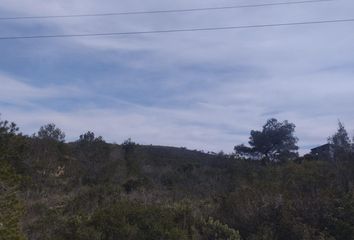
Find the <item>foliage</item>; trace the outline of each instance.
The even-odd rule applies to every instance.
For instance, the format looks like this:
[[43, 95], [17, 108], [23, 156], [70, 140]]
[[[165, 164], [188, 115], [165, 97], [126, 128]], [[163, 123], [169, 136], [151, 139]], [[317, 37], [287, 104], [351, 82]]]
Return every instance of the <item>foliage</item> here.
[[250, 139], [249, 143], [251, 147], [248, 147], [244, 145], [239, 145], [235, 147], [236, 154], [241, 157], [250, 157], [253, 159], [261, 160], [265, 162], [273, 161], [282, 161], [295, 158], [298, 156], [297, 152], [298, 148], [296, 145], [298, 139], [294, 135], [295, 125], [287, 121], [279, 122], [275, 119], [270, 119], [263, 127], [263, 131], [258, 131], [252, 130], [250, 134]]
[[[246, 239], [302, 239], [351, 239], [353, 235], [354, 220], [346, 214], [350, 214], [354, 205], [351, 199], [343, 190], [342, 184], [354, 184], [354, 175], [347, 179], [350, 183], [337, 182], [338, 178], [337, 171], [330, 162], [322, 162], [306, 161], [301, 164], [289, 163], [283, 166], [267, 167], [256, 173], [252, 180], [237, 188], [222, 201], [219, 210], [219, 218], [235, 229], [239, 229], [242, 236]], [[348, 163], [347, 168], [354, 167]]]
[[225, 224], [222, 224], [221, 222], [210, 217], [208, 220], [203, 220], [202, 225], [202, 229], [203, 239], [209, 240], [240, 240], [241, 238], [238, 231], [235, 230], [229, 227]]
[[340, 121], [338, 124], [338, 129], [336, 133], [328, 139], [329, 143], [336, 147], [341, 148], [344, 150], [350, 150], [351, 146], [351, 141], [349, 137], [349, 135], [344, 126]]
[[3, 161], [0, 161], [0, 240], [20, 240], [25, 239], [21, 232], [20, 225], [20, 221], [23, 214], [23, 206], [18, 196], [19, 177], [15, 173], [9, 164]]
[[[268, 240], [333, 240], [337, 239], [348, 240], [354, 239], [354, 163], [352, 154], [338, 155], [336, 162], [304, 157], [293, 162], [296, 139], [293, 134], [295, 126], [285, 121], [281, 123], [271, 119], [261, 131], [252, 131], [250, 145], [242, 154], [250, 153], [251, 160], [223, 154], [211, 154], [179, 148], [137, 145], [130, 140], [120, 145], [107, 143], [90, 131], [81, 135], [78, 141], [70, 143], [61, 142], [58, 137], [50, 138], [26, 137], [19, 133], [15, 124], [0, 121], [0, 240], [61, 240], [162, 239], [214, 240], [221, 239]], [[342, 127], [331, 144], [348, 141]], [[253, 158], [276, 162], [265, 165]], [[291, 139], [285, 142], [284, 136]]]
[[86, 144], [98, 142], [104, 142], [103, 138], [101, 137], [103, 136], [95, 137], [95, 134], [92, 132], [89, 131], [81, 135], [80, 136], [78, 142], [82, 144]]
[[129, 176], [134, 176], [139, 174], [140, 170], [138, 160], [133, 156], [134, 152], [135, 149], [138, 145], [129, 138], [130, 139], [125, 140], [121, 145], [124, 152], [124, 157], [126, 162], [127, 174]]
[[19, 192], [19, 187], [21, 179], [12, 166], [18, 167], [21, 165], [19, 162], [20, 155], [22, 151], [22, 144], [16, 144], [18, 141], [17, 133], [19, 129], [14, 123], [10, 123], [7, 121], [0, 121], [0, 240], [22, 240], [24, 237], [21, 232], [20, 226], [20, 222], [23, 212], [23, 206], [18, 196]]
[[148, 185], [149, 185], [149, 180], [145, 178], [131, 178], [127, 180], [123, 185], [124, 190], [129, 194], [130, 193]]
[[179, 240], [188, 239], [187, 235], [187, 231], [178, 227], [178, 223], [174, 217], [174, 213], [171, 209], [167, 209], [156, 206], [150, 206], [146, 207], [140, 204], [132, 202], [121, 202], [107, 208], [97, 211], [92, 217], [89, 223], [99, 234], [101, 240], [116, 239], [149, 240], [164, 239]]
[[82, 179], [81, 178], [83, 184], [96, 184], [101, 181], [105, 180], [103, 175], [99, 173], [104, 170], [106, 166], [104, 163], [108, 160], [110, 152], [110, 148], [106, 143], [101, 136], [96, 137], [94, 133], [89, 131], [87, 133], [80, 135], [79, 139], [76, 143], [76, 148], [75, 150], [78, 156], [79, 160], [82, 164], [82, 169], [81, 169], [84, 173]]
[[61, 129], [57, 128], [55, 124], [51, 123], [40, 127], [40, 128], [37, 134], [38, 138], [43, 139], [56, 141], [60, 142], [64, 142], [65, 140], [65, 134]]
[[344, 126], [340, 121], [338, 124], [338, 129], [336, 133], [330, 137], [328, 138], [328, 142], [330, 145], [332, 149], [334, 157], [337, 161], [339, 159], [343, 160], [347, 160], [350, 159], [350, 156], [352, 152], [352, 143], [350, 139], [349, 135]]
[[4, 121], [0, 121], [0, 135], [1, 137], [15, 135], [18, 131], [19, 129], [16, 124], [12, 122], [10, 124], [10, 122], [6, 120]]

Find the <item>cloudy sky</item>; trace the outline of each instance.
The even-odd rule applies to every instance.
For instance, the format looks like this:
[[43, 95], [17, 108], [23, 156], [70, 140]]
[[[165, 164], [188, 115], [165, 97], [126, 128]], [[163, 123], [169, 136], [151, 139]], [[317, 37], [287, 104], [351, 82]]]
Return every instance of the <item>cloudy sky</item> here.
[[[324, 143], [327, 137], [336, 130], [338, 118], [352, 134], [354, 127], [354, 22], [343, 23], [251, 29], [119, 36], [8, 40], [0, 40], [0, 110], [3, 119], [15, 121], [27, 135], [36, 132], [41, 125], [54, 122], [67, 133], [67, 140], [74, 140], [82, 133], [89, 130], [103, 136], [107, 141], [119, 143], [131, 136], [134, 141], [144, 144], [183, 146], [194, 149], [231, 152], [235, 144], [247, 143], [250, 129], [260, 129], [266, 120], [273, 117], [295, 123], [302, 154], [315, 145]], [[9, 20], [0, 20], [0, 37], [15, 36], [143, 31], [190, 28], [220, 27], [354, 18], [354, 0], [334, 0], [329, 2], [211, 11], [182, 13], [134, 15], [103, 17]], [[281, 0], [173, 0], [131, 0], [127, 1], [105, 0], [0, 0], [0, 17], [79, 14], [230, 6], [246, 4], [285, 2]]]

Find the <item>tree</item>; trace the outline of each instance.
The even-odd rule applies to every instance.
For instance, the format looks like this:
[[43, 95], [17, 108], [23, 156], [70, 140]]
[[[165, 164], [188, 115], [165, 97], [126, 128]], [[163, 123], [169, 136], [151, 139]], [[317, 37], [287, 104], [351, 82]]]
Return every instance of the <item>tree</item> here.
[[92, 132], [89, 131], [85, 133], [81, 135], [80, 134], [79, 141], [77, 142], [82, 143], [89, 143], [100, 142], [104, 142], [103, 138], [101, 136], [97, 137], [94, 136], [96, 135]]
[[3, 156], [5, 155], [4, 152], [5, 150], [7, 153], [9, 146], [9, 141], [12, 137], [16, 135], [19, 129], [16, 125], [15, 123], [11, 122], [11, 123], [6, 120], [2, 121], [1, 119], [0, 121], [0, 154], [1, 152]]
[[19, 140], [21, 140], [18, 134], [18, 128], [15, 123], [11, 123], [5, 120], [0, 120], [0, 239], [16, 240], [20, 240], [24, 239], [21, 232], [21, 220], [23, 211], [22, 204], [18, 197], [18, 193], [20, 181], [20, 176], [16, 172], [13, 166], [19, 167], [20, 163], [22, 146]]
[[140, 172], [139, 165], [138, 161], [133, 156], [134, 151], [137, 145], [136, 143], [131, 140], [131, 138], [126, 139], [121, 145], [124, 153], [124, 157], [126, 162], [127, 170], [127, 174], [130, 175], [136, 175]]
[[339, 121], [338, 124], [338, 129], [336, 133], [330, 137], [328, 139], [328, 143], [334, 148], [334, 152], [340, 153], [339, 152], [347, 153], [351, 151], [351, 148], [352, 144], [348, 133], [345, 128], [343, 124]]
[[135, 148], [137, 144], [130, 139], [132, 138], [128, 138], [128, 139], [124, 141], [121, 145], [123, 150], [124, 150], [125, 158], [127, 158], [129, 154], [130, 154], [134, 151], [134, 147]]
[[351, 160], [353, 155], [352, 142], [347, 131], [346, 130], [343, 124], [339, 121], [338, 123], [338, 127], [337, 132], [328, 138], [329, 150], [329, 152], [331, 159], [338, 163], [341, 162]]
[[245, 158], [249, 158], [257, 160], [261, 160], [265, 163], [271, 161], [271, 162], [282, 161], [289, 159], [295, 159], [298, 155], [297, 151], [298, 147], [296, 144], [298, 140], [294, 135], [295, 129], [295, 125], [286, 121], [280, 122], [276, 119], [269, 119], [263, 127], [262, 131], [258, 131], [252, 130], [250, 134], [250, 139], [249, 143], [250, 147], [243, 145], [239, 145], [234, 148], [237, 156]]
[[6, 161], [15, 169], [17, 173], [24, 171], [24, 153], [26, 148], [26, 144], [25, 137], [19, 131], [19, 129], [15, 123], [0, 119], [0, 161]]
[[105, 174], [104, 169], [109, 159], [110, 152], [110, 148], [108, 144], [104, 140], [101, 136], [96, 137], [94, 133], [89, 131], [80, 136], [77, 142], [77, 146], [76, 150], [79, 157], [79, 161], [83, 164], [83, 171], [85, 172], [81, 181], [84, 184], [96, 184], [109, 176]]
[[9, 122], [5, 120], [6, 121], [0, 121], [0, 134], [1, 136], [6, 135], [14, 135], [18, 132], [19, 128], [17, 127], [15, 123], [11, 122], [10, 124]]
[[0, 118], [0, 159], [4, 157], [9, 151], [10, 144], [10, 140], [17, 134], [19, 129], [16, 124], [12, 122], [10, 124], [10, 122], [6, 120], [2, 121]]
[[48, 139], [60, 142], [64, 142], [65, 140], [65, 134], [61, 129], [57, 128], [55, 124], [51, 123], [52, 124], [48, 124], [41, 127], [37, 134], [39, 139]]

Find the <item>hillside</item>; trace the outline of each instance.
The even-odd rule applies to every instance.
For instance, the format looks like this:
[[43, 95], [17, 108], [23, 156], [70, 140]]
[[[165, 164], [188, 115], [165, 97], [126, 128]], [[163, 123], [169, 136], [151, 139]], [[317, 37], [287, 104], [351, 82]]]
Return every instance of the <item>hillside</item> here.
[[257, 161], [252, 161], [221, 154], [209, 154], [182, 148], [140, 145], [127, 141], [120, 145], [106, 143], [103, 139], [92, 134], [83, 136], [77, 142], [66, 143], [49, 138], [29, 137], [9, 131], [1, 133], [1, 157], [0, 240], [26, 239], [33, 240], [53, 240], [76, 239], [82, 240], [139, 239], [242, 239], [246, 240], [303, 239], [354, 239], [354, 164], [351, 159], [335, 162], [307, 159], [264, 165]]

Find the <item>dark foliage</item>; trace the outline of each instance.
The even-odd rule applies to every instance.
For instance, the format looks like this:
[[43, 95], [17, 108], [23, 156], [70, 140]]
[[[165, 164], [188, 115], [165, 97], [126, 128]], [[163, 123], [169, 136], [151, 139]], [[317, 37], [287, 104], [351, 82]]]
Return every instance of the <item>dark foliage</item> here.
[[338, 129], [336, 133], [330, 137], [328, 138], [328, 142], [331, 149], [334, 160], [339, 161], [341, 161], [350, 160], [353, 150], [352, 143], [348, 133], [344, 126], [340, 121], [338, 124]]
[[258, 131], [252, 130], [250, 134], [250, 139], [249, 143], [251, 147], [248, 147], [244, 145], [240, 145], [235, 147], [236, 156], [249, 158], [257, 160], [261, 160], [266, 163], [269, 162], [292, 160], [299, 156], [297, 153], [298, 148], [296, 144], [298, 139], [294, 135], [295, 125], [287, 121], [279, 122], [275, 119], [270, 119], [263, 127], [262, 131]]
[[51, 123], [41, 127], [37, 134], [38, 138], [43, 139], [51, 140], [60, 142], [64, 142], [65, 140], [65, 134], [61, 129], [57, 128], [55, 124]]
[[[337, 155], [338, 161], [314, 160], [309, 156], [297, 161], [277, 161], [277, 163], [264, 165], [259, 161], [238, 158], [224, 154], [211, 154], [179, 148], [154, 146], [144, 146], [128, 141], [120, 145], [106, 143], [103, 139], [90, 132], [81, 135], [78, 141], [71, 143], [64, 143], [58, 139], [27, 137], [19, 134], [16, 125], [0, 121], [0, 240], [69, 240], [73, 239], [82, 240], [150, 239], [231, 240], [314, 240], [354, 240], [354, 162], [351, 155]], [[252, 136], [266, 135], [284, 127], [287, 136], [292, 136], [294, 126], [286, 122], [280, 123], [271, 121], [262, 132], [253, 132]], [[278, 157], [279, 151], [275, 150], [267, 156]], [[252, 146], [259, 148], [255, 138]]]

